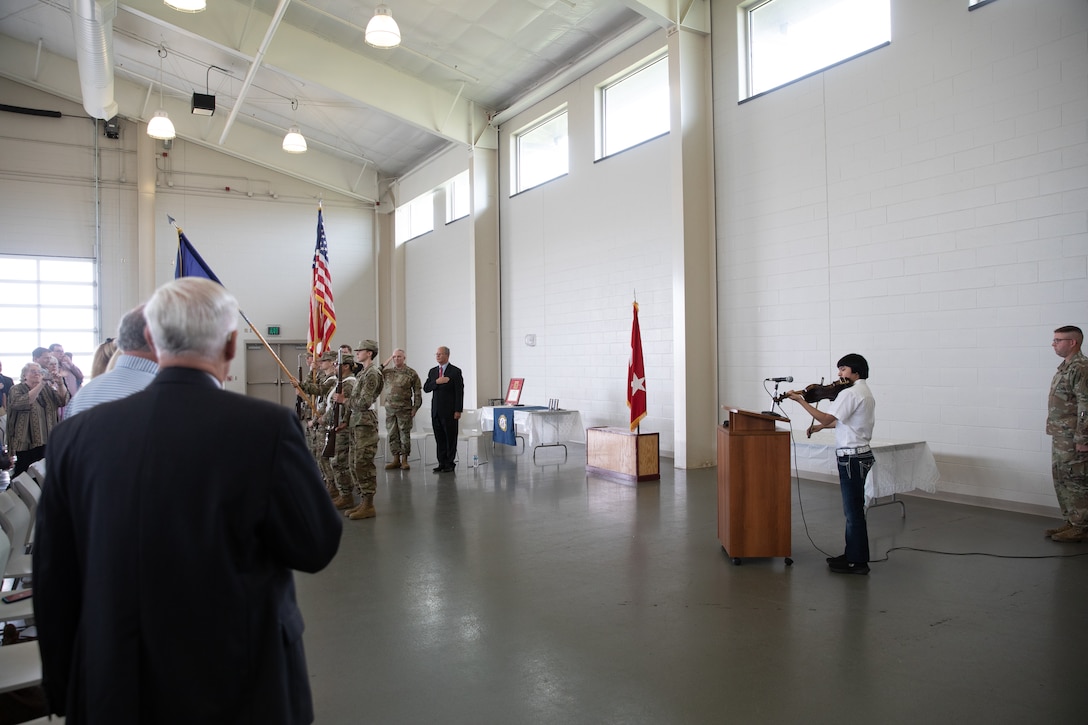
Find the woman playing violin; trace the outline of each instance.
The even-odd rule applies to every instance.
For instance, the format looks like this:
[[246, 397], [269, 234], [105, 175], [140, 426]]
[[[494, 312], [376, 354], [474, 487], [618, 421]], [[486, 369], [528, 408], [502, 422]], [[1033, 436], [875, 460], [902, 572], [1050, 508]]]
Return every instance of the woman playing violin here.
[[867, 384], [869, 369], [867, 361], [860, 354], [852, 353], [841, 358], [837, 364], [840, 378], [852, 384], [841, 389], [833, 399], [827, 411], [821, 411], [805, 400], [802, 391], [792, 391], [788, 396], [802, 405], [815, 421], [809, 433], [827, 428], [835, 428], [837, 463], [846, 522], [845, 551], [841, 556], [828, 558], [829, 569], [836, 573], [868, 574], [869, 546], [864, 506], [865, 478], [875, 462], [870, 446], [875, 419], [875, 400]]

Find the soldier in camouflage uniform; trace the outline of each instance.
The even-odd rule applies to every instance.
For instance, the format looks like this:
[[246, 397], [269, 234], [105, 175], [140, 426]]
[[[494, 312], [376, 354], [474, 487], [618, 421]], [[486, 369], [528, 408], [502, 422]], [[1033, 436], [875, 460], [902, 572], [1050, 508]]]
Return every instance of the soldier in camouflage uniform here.
[[300, 382], [300, 388], [313, 398], [318, 409], [313, 412], [308, 424], [307, 441], [325, 480], [326, 488], [333, 497], [339, 495], [335, 483], [335, 477], [331, 464], [322, 455], [325, 442], [325, 432], [321, 419], [325, 411], [325, 405], [329, 391], [334, 389], [336, 381], [335, 376], [331, 376], [336, 360], [336, 351], [326, 351], [317, 362], [317, 370], [309, 379]]
[[408, 462], [411, 450], [411, 433], [414, 417], [422, 405], [422, 383], [416, 371], [405, 364], [406, 355], [402, 349], [396, 349], [389, 359], [382, 364], [381, 369], [385, 383], [386, 428], [388, 433], [389, 449], [393, 459], [385, 465], [386, 470], [402, 469], [409, 470], [410, 466]]
[[[335, 439], [335, 456], [324, 459], [331, 468], [337, 494], [333, 504], [340, 510], [348, 510], [354, 508], [354, 490], [357, 486], [354, 479], [350, 458], [351, 442], [350, 420], [352, 411], [345, 405], [339, 405], [334, 402], [338, 385], [344, 397], [350, 399], [356, 382], [353, 359], [340, 351], [340, 378], [332, 377], [333, 385], [326, 398], [323, 422], [327, 430], [333, 431]], [[337, 418], [335, 429], [333, 417]]]
[[334, 396], [336, 401], [344, 403], [351, 412], [351, 425], [352, 437], [351, 460], [356, 482], [363, 496], [360, 504], [347, 512], [350, 519], [355, 520], [375, 517], [373, 501], [376, 490], [376, 469], [374, 463], [379, 437], [377, 417], [374, 406], [384, 386], [384, 379], [378, 366], [374, 364], [378, 354], [378, 344], [372, 340], [363, 340], [356, 348], [356, 359], [363, 367], [357, 374], [351, 397], [342, 394]]
[[1060, 526], [1045, 533], [1055, 542], [1077, 542], [1088, 541], [1088, 360], [1082, 352], [1083, 331], [1074, 325], [1056, 328], [1052, 345], [1056, 354], [1063, 359], [1052, 381], [1049, 398], [1046, 431], [1052, 438], [1052, 475], [1057, 497], [1065, 522]]

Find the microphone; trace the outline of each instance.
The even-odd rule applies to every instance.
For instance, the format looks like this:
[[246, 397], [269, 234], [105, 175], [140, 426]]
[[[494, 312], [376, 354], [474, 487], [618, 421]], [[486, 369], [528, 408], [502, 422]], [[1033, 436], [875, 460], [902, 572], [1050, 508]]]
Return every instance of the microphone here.
[[785, 382], [793, 382], [794, 378], [791, 376], [787, 376], [783, 377], [778, 377], [768, 378], [764, 380], [778, 383]]

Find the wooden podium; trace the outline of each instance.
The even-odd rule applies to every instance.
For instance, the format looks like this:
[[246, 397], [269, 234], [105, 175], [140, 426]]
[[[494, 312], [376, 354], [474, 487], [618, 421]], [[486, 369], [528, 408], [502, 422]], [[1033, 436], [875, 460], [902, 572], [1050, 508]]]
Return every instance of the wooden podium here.
[[736, 564], [749, 557], [785, 557], [786, 565], [791, 565], [791, 509], [789, 449], [791, 432], [776, 430], [776, 422], [786, 420], [777, 416], [728, 408], [727, 424], [718, 427], [717, 446], [718, 492], [718, 538], [723, 548]]

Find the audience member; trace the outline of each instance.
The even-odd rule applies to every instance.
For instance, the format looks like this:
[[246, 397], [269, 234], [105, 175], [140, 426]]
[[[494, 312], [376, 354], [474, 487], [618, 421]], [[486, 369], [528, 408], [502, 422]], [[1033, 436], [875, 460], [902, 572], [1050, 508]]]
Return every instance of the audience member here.
[[27, 470], [31, 464], [44, 458], [47, 440], [58, 421], [58, 410], [68, 402], [67, 389], [57, 380], [46, 380], [41, 366], [36, 362], [31, 362], [22, 367], [21, 382], [13, 387], [9, 402], [7, 421], [7, 439], [10, 452], [17, 456], [11, 475], [15, 477]]
[[92, 362], [91, 375], [91, 379], [105, 373], [107, 366], [117, 350], [117, 345], [114, 338], [107, 338], [103, 343], [99, 345], [94, 354]]
[[148, 389], [84, 412], [58, 426], [48, 454], [49, 479], [39, 504], [34, 551], [34, 597], [44, 686], [51, 713], [67, 715], [70, 722], [305, 724], [314, 717], [302, 640], [303, 620], [296, 601], [292, 569], [315, 573], [330, 563], [339, 545], [342, 524], [325, 491], [293, 411], [282, 406], [222, 390], [238, 345], [237, 302], [222, 286], [205, 279], [185, 277], [160, 286], [145, 307], [148, 330], [161, 370]]
[[7, 376], [2, 374], [2, 363], [0, 363], [0, 416], [6, 415], [7, 404], [7, 400], [10, 393], [15, 384], [13, 379]]
[[70, 396], [74, 396], [83, 383], [84, 375], [80, 369], [74, 363], [71, 354], [65, 352], [62, 344], [55, 343], [50, 345], [49, 350], [57, 359], [60, 366], [61, 374], [64, 380]]
[[65, 416], [69, 418], [99, 404], [126, 397], [147, 387], [158, 372], [157, 358], [154, 350], [149, 344], [146, 337], [146, 320], [144, 316], [144, 305], [127, 312], [120, 322], [117, 339], [118, 365], [111, 371], [92, 378], [76, 393], [65, 409]]

